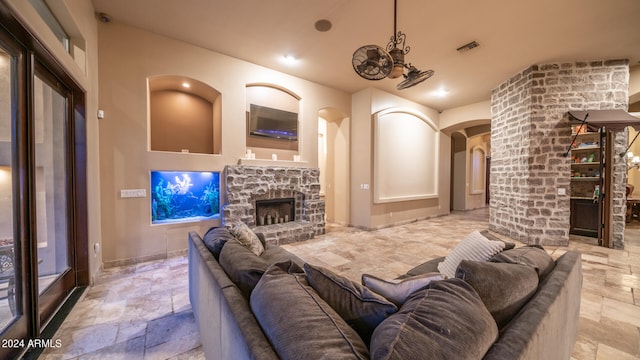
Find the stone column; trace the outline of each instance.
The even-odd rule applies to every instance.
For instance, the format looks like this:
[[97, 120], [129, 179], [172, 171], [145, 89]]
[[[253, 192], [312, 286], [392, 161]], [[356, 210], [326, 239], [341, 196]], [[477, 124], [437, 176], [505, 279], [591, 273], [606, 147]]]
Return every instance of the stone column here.
[[[598, 61], [534, 65], [517, 74], [493, 90], [491, 100], [492, 121], [491, 126], [491, 145], [492, 149], [490, 189], [491, 193], [490, 214], [490, 229], [528, 244], [555, 245], [568, 245], [570, 218], [570, 159], [563, 156], [571, 141], [571, 131], [567, 111], [572, 110], [619, 109], [628, 110], [628, 97], [629, 67], [627, 60]], [[623, 247], [624, 217], [624, 201], [616, 201], [612, 211], [612, 240], [615, 247]], [[623, 159], [617, 158], [612, 167], [614, 174], [613, 195], [615, 199], [623, 199], [626, 182], [626, 167]], [[617, 154], [624, 150], [627, 131], [613, 135]], [[567, 195], [558, 195], [558, 188], [564, 188]]]

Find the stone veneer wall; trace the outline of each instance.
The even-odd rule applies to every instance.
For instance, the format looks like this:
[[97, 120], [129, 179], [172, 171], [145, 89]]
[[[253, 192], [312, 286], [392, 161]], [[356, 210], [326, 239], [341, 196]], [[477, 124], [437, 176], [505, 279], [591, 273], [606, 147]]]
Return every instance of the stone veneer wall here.
[[[272, 167], [241, 165], [225, 166], [224, 175], [226, 182], [226, 196], [227, 202], [224, 206], [224, 224], [230, 224], [240, 220], [250, 227], [256, 229], [264, 234], [270, 244], [281, 244], [309, 239], [316, 235], [325, 234], [325, 205], [320, 195], [319, 169], [315, 168], [287, 167]], [[296, 220], [292, 222], [256, 227], [255, 216], [255, 201], [258, 200], [296, 197]]]
[[[619, 109], [628, 110], [628, 96], [629, 68], [627, 59], [604, 61], [544, 64], [531, 66], [502, 84], [492, 92], [491, 101], [492, 118], [491, 129], [490, 229], [529, 244], [554, 245], [568, 245], [570, 221], [570, 158], [563, 156], [571, 141], [570, 121], [566, 113], [570, 110]], [[612, 242], [616, 248], [624, 247], [624, 216], [626, 208], [624, 198], [627, 172], [624, 160], [615, 155], [613, 194], [615, 201], [612, 210]], [[624, 151], [627, 140], [627, 131], [613, 134], [616, 154]], [[557, 188], [566, 188], [566, 195], [557, 195]]]

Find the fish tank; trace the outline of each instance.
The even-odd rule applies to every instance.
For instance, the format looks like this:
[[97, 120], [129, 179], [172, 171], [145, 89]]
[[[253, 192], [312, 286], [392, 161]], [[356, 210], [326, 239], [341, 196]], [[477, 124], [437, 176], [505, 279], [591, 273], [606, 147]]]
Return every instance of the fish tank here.
[[220, 172], [188, 171], [151, 171], [150, 178], [152, 224], [160, 224], [190, 222], [215, 219], [220, 217]]

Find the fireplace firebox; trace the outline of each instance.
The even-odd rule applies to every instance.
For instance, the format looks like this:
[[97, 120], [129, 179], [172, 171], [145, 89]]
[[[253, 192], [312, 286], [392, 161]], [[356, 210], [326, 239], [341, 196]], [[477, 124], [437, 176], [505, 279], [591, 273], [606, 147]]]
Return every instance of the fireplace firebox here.
[[283, 223], [295, 221], [295, 198], [279, 198], [277, 199], [256, 200], [255, 202], [256, 216], [255, 223], [259, 226]]

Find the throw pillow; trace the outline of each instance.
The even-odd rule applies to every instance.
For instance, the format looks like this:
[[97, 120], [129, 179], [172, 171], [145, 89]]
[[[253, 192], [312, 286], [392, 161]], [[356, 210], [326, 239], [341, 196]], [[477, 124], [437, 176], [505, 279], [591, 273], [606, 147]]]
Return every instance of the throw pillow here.
[[412, 294], [399, 311], [382, 322], [375, 330], [372, 337], [370, 349], [372, 359], [481, 359], [498, 337], [498, 330], [494, 320], [473, 288], [462, 280], [455, 278], [431, 282], [427, 287]]
[[223, 247], [227, 241], [234, 239], [234, 236], [230, 233], [228, 229], [224, 227], [212, 227], [205, 233], [203, 237], [203, 241], [206, 247], [211, 251], [214, 256], [216, 260], [219, 260], [219, 255]]
[[500, 328], [507, 324], [512, 317], [526, 304], [536, 291], [538, 286], [538, 276], [532, 267], [520, 264], [481, 262], [462, 260], [457, 269], [456, 276], [471, 285], [476, 291]]
[[246, 224], [242, 222], [238, 222], [232, 228], [231, 232], [241, 244], [251, 250], [255, 255], [260, 256], [264, 250], [264, 246], [258, 237]]
[[440, 273], [434, 272], [408, 277], [396, 282], [383, 280], [372, 275], [366, 274], [362, 274], [362, 284], [376, 293], [381, 295], [399, 307], [403, 305], [406, 300], [406, 298], [416, 291], [426, 286], [432, 281], [444, 280], [446, 276]]
[[253, 253], [243, 245], [235, 240], [227, 242], [222, 249], [219, 260], [220, 265], [233, 283], [238, 287], [245, 298], [248, 299], [251, 293], [263, 274], [270, 264], [263, 259]]
[[363, 286], [322, 267], [305, 264], [304, 268], [308, 282], [323, 300], [327, 302], [360, 336], [367, 345], [370, 341], [371, 333], [384, 319], [398, 310], [396, 306], [383, 297]]
[[498, 263], [507, 263], [527, 265], [533, 267], [536, 271], [540, 280], [541, 280], [554, 269], [555, 263], [552, 257], [541, 247], [537, 245], [531, 245], [509, 250], [503, 252], [493, 256], [490, 261]]
[[255, 288], [250, 299], [250, 306], [264, 333], [281, 359], [368, 359], [369, 354], [366, 345], [360, 337], [318, 294], [308, 283], [304, 274], [299, 272], [294, 263], [289, 261], [275, 264], [269, 267]]
[[461, 260], [466, 260], [487, 261], [494, 255], [503, 250], [505, 245], [504, 242], [498, 241], [491, 241], [486, 238], [477, 231], [474, 231], [467, 236], [454, 247], [450, 253], [446, 256], [444, 261], [438, 264], [438, 270], [450, 278], [456, 277], [455, 276], [456, 269]]

